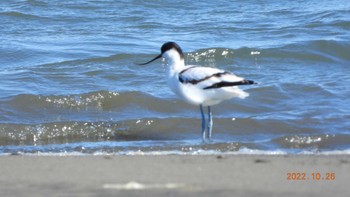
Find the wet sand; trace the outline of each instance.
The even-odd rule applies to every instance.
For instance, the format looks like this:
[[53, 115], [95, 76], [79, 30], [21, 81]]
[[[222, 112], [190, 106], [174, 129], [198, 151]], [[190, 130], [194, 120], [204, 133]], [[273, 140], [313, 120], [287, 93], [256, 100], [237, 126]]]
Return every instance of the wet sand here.
[[[0, 156], [0, 196], [25, 196], [29, 197], [46, 196], [202, 196], [307, 196], [347, 196], [349, 192], [350, 174], [350, 155], [320, 156], [311, 155], [295, 156], [238, 155], [230, 155], [190, 156], [169, 155], [165, 156]], [[299, 177], [297, 174], [290, 174], [291, 179], [299, 178], [304, 180], [288, 180], [288, 173], [301, 173]]]

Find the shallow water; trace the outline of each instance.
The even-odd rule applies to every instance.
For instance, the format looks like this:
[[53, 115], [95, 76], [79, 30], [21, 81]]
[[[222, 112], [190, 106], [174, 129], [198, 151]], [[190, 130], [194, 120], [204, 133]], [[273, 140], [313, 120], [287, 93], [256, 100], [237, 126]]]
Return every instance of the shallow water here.
[[[237, 153], [241, 152], [272, 153], [348, 153], [350, 149], [350, 109], [349, 105], [350, 91], [349, 85], [350, 81], [350, 3], [343, 1], [322, 2], [312, 1], [263, 2], [259, 1], [187, 2], [157, 1], [150, 3], [139, 1], [49, 1], [30, 0], [26, 1], [0, 1], [0, 30], [1, 36], [0, 43], [0, 154], [40, 153], [135, 154], [141, 153], [162, 154]], [[165, 41], [176, 41], [183, 47], [187, 63], [221, 68], [259, 82], [258, 86], [242, 87], [251, 95], [244, 100], [234, 99], [213, 107], [214, 119], [214, 141], [208, 144], [202, 144], [200, 138], [200, 115], [198, 107], [188, 105], [176, 97], [166, 85], [164, 69], [165, 63], [160, 61], [141, 67], [134, 62], [145, 62], [159, 53], [159, 48]]]

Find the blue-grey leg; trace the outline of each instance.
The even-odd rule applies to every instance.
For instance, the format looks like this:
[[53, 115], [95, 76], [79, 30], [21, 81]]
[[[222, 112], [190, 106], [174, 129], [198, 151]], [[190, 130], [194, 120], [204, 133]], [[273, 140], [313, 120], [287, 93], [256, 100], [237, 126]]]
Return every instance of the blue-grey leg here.
[[207, 137], [210, 141], [211, 140], [212, 134], [212, 127], [213, 125], [212, 114], [210, 106], [208, 106], [208, 130]]
[[205, 117], [203, 109], [203, 107], [204, 106], [200, 105], [200, 109], [202, 118], [202, 139], [204, 143], [205, 139], [205, 134], [206, 126]]

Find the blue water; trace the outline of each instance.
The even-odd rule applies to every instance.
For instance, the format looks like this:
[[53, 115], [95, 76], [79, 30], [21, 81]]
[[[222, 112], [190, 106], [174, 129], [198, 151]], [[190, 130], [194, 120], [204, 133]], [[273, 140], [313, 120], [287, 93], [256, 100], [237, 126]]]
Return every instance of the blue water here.
[[[76, 153], [97, 154], [111, 153], [115, 154], [232, 153], [248, 152], [265, 153], [348, 153], [350, 149], [350, 85], [350, 2], [338, 0], [332, 1], [260, 1], [256, 0], [240, 1], [154, 1], [150, 2], [136, 1], [107, 1], [5, 0], [0, 2], [0, 154]], [[200, 138], [200, 116], [198, 107], [189, 105], [180, 100], [166, 85], [164, 68], [166, 64], [160, 61], [141, 67], [135, 64], [151, 59], [160, 52], [160, 46], [166, 41], [176, 41], [184, 50], [186, 63], [224, 69], [261, 84], [257, 86], [243, 87], [251, 95], [244, 100], [234, 99], [214, 107], [214, 141], [204, 145]]]

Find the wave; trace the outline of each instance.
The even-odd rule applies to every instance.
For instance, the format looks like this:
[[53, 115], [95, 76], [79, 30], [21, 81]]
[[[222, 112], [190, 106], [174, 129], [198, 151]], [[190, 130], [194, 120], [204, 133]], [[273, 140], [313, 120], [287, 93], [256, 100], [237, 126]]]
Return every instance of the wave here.
[[214, 62], [227, 59], [244, 58], [264, 58], [275, 59], [276, 62], [279, 59], [288, 59], [289, 61], [296, 62], [298, 61], [303, 62], [309, 62], [311, 61], [324, 63], [325, 62], [335, 62], [346, 63], [350, 61], [350, 57], [347, 53], [350, 49], [350, 45], [347, 41], [333, 40], [315, 40], [313, 41], [299, 42], [291, 44], [285, 45], [276, 46], [272, 48], [252, 48], [244, 47], [236, 49], [222, 48], [218, 48], [200, 49], [186, 54], [187, 61], [194, 62]]
[[[264, 47], [255, 47], [227, 48], [218, 47], [210, 48], [204, 48], [188, 52], [185, 53], [185, 59], [188, 64], [199, 64], [209, 66], [234, 65], [238, 62], [254, 61], [256, 65], [258, 62], [271, 63], [278, 61], [282, 61], [286, 64], [299, 63], [318, 63], [322, 64], [327, 63], [336, 63], [342, 65], [346, 65], [350, 61], [350, 57], [347, 53], [350, 49], [350, 45], [347, 41], [339, 40], [314, 40], [310, 41], [301, 41], [290, 44]], [[64, 68], [68, 70], [74, 69], [77, 70], [82, 70], [71, 67], [79, 65], [86, 67], [88, 65], [92, 65], [96, 66], [117, 63], [115, 64], [127, 65], [128, 68], [137, 69], [141, 67], [134, 65], [138, 62], [143, 62], [155, 56], [155, 54], [127, 53], [118, 53], [113, 55], [97, 57], [93, 55], [79, 59], [70, 59], [61, 61], [29, 66], [35, 71], [42, 71], [46, 69], [53, 69]], [[21, 67], [8, 67], [7, 70], [19, 69], [23, 69], [22, 65]], [[18, 57], [22, 56], [18, 53]]]
[[272, 53], [267, 53], [267, 56], [271, 58], [273, 57], [277, 59], [278, 58], [285, 58], [292, 59], [294, 62], [299, 60], [303, 62], [307, 62], [311, 61], [324, 63], [325, 62], [333, 62], [344, 63], [350, 61], [350, 57], [347, 54], [347, 52], [350, 48], [350, 44], [346, 42], [342, 41], [330, 40], [317, 40], [315, 41], [303, 42], [292, 44], [282, 47], [277, 50], [267, 50], [267, 52], [274, 52]]
[[93, 57], [82, 59], [69, 60], [60, 62], [49, 63], [40, 65], [37, 65], [38, 68], [53, 67], [51, 66], [70, 65], [84, 64], [93, 63], [106, 63], [119, 61], [128, 60], [135, 56], [131, 54], [117, 54], [113, 55], [104, 57]]
[[324, 134], [322, 135], [312, 135], [306, 136], [302, 135], [302, 136], [298, 135], [290, 136], [285, 136], [278, 138], [274, 139], [273, 141], [279, 144], [281, 147], [289, 149], [299, 149], [303, 150], [307, 149], [312, 150], [335, 150], [338, 148], [342, 149], [347, 148], [348, 144], [350, 140], [350, 135], [348, 134], [337, 134], [339, 135], [331, 134]]
[[[270, 135], [260, 135], [257, 137], [256, 131], [258, 127], [247, 133], [242, 134], [238, 133], [231, 134], [215, 133], [214, 141], [207, 144], [202, 144], [200, 136], [199, 129], [192, 126], [194, 122], [199, 122], [199, 120], [182, 118], [159, 119], [155, 118], [153, 119], [138, 119], [115, 122], [54, 122], [34, 125], [22, 124], [0, 124], [0, 153], [34, 153], [47, 152], [45, 153], [76, 152], [94, 154], [101, 152], [121, 154], [128, 152], [151, 153], [155, 151], [161, 152], [172, 151], [187, 153], [202, 152], [200, 151], [225, 153], [232, 152], [237, 152], [245, 149], [268, 152], [280, 150], [286, 153], [301, 153], [305, 152], [320, 153], [327, 151], [342, 150], [347, 150], [350, 138], [350, 134], [309, 134], [291, 135], [284, 131], [280, 131], [279, 137], [274, 137]], [[254, 120], [239, 120], [242, 121], [249, 121], [245, 125], [254, 123]]]
[[103, 90], [92, 92], [79, 94], [63, 95], [48, 95], [22, 94], [5, 98], [0, 99], [0, 105], [4, 106], [8, 106], [21, 111], [30, 112], [34, 112], [38, 109], [52, 110], [57, 109], [66, 109], [80, 111], [86, 109], [93, 109], [103, 111], [111, 111], [109, 110], [135, 105], [146, 108], [150, 106], [154, 106], [154, 110], [162, 112], [168, 112], [169, 108], [167, 106], [174, 102], [168, 100], [159, 98], [143, 92], [134, 91], [128, 92], [123, 92], [107, 91]]
[[145, 118], [141, 119], [131, 119], [120, 121], [71, 121], [53, 122], [37, 124], [0, 124], [0, 146], [11, 145], [38, 145], [57, 144], [83, 142], [118, 141], [127, 142], [128, 141], [172, 141], [188, 139], [196, 139], [200, 140], [200, 129], [196, 127], [200, 122], [199, 118]]
[[31, 19], [43, 19], [43, 17], [31, 14], [22, 13], [22, 12], [13, 11], [10, 11], [6, 12], [0, 12], [0, 16], [15, 17], [17, 20], [22, 19], [26, 20]]
[[[169, 113], [179, 111], [172, 107], [173, 101], [158, 98], [154, 96], [141, 92], [124, 92], [120, 93], [111, 91], [97, 91], [95, 92], [67, 95], [46, 95], [22, 94], [1, 99], [0, 100], [1, 111], [0, 116], [0, 122], [7, 123], [34, 123], [47, 122], [61, 120], [92, 120], [101, 119], [108, 120], [114, 117], [123, 119], [123, 117], [128, 118], [135, 116], [136, 117], [144, 117], [151, 112], [155, 114]], [[180, 103], [180, 106], [185, 104]]]
[[[209, 145], [197, 144], [184, 144], [183, 140], [193, 140], [200, 141], [200, 117], [197, 107], [192, 107], [176, 99], [165, 99], [141, 92], [124, 92], [102, 91], [68, 95], [44, 95], [24, 94], [0, 99], [1, 112], [0, 133], [0, 152], [7, 153], [26, 152], [24, 153], [77, 151], [83, 153], [136, 151], [140, 150], [144, 152], [153, 151], [187, 151], [200, 150], [226, 152], [237, 151], [244, 147], [256, 150], [273, 150], [282, 149], [289, 152], [342, 150], [348, 148], [348, 142], [350, 138], [347, 132], [348, 123], [336, 124], [341, 120], [348, 119], [347, 112], [341, 113], [334, 109], [329, 114], [327, 108], [323, 108], [320, 112], [316, 112], [311, 105], [297, 108], [290, 104], [289, 98], [299, 95], [299, 91], [307, 91], [315, 95], [324, 94], [320, 86], [301, 86], [295, 87], [292, 83], [254, 88], [250, 93], [255, 96], [242, 103], [233, 101], [228, 105], [219, 105], [214, 108], [220, 112], [215, 116], [214, 127], [214, 134], [215, 142]], [[326, 92], [329, 98], [333, 94]], [[260, 95], [276, 95], [270, 97]], [[315, 99], [317, 103], [323, 101]]]
[[[350, 61], [350, 57], [347, 53], [350, 49], [350, 45], [347, 41], [337, 40], [313, 40], [311, 41], [302, 41], [290, 44], [282, 45], [277, 45], [273, 47], [263, 48], [265, 47], [243, 47], [235, 49], [233, 48], [224, 48], [220, 47], [199, 49], [192, 52], [185, 52], [185, 59], [187, 63], [199, 63], [208, 65], [213, 64], [232, 64], [232, 61], [244, 59], [259, 58], [266, 58], [270, 60], [279, 61], [279, 59], [287, 59], [292, 62], [308, 62], [312, 61], [321, 63], [328, 62], [335, 62], [346, 63]], [[143, 62], [143, 58], [147, 60], [155, 56], [155, 54], [145, 54], [121, 53], [103, 57], [90, 57], [82, 59], [70, 60], [60, 62], [56, 62], [40, 65], [36, 65], [37, 68], [42, 68], [55, 66], [80, 65], [84, 65], [92, 63], [101, 64], [116, 62], [129, 64], [133, 65], [137, 62]]]

